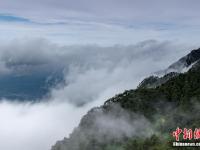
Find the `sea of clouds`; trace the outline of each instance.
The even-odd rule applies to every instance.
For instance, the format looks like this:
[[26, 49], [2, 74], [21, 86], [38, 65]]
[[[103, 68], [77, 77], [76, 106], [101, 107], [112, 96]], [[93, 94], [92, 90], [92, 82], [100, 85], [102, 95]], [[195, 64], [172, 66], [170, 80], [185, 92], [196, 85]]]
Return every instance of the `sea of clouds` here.
[[14, 74], [18, 75], [35, 72], [41, 72], [45, 70], [59, 70], [64, 77], [64, 83], [51, 89], [49, 97], [44, 99], [37, 103], [33, 103], [28, 100], [25, 102], [14, 102], [4, 99], [0, 101], [0, 149], [7, 150], [48, 150], [58, 140], [60, 140], [69, 135], [72, 131], [78, 125], [81, 118], [92, 107], [101, 105], [105, 101], [116, 94], [128, 89], [136, 88], [140, 81], [145, 77], [156, 71], [161, 70], [165, 68], [178, 59], [189, 52], [191, 47], [180, 44], [175, 44], [169, 41], [157, 41], [153, 40], [145, 41], [132, 45], [116, 45], [108, 47], [96, 45], [80, 45], [60, 46], [43, 39], [29, 39], [25, 40], [15, 40], [6, 44], [0, 44], [0, 74], [4, 75], [9, 74]]

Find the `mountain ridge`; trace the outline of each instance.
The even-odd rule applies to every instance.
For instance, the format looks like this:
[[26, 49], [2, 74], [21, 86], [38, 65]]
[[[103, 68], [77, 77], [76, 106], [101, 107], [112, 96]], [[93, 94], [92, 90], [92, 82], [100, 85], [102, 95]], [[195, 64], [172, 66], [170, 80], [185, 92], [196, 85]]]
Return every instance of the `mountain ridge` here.
[[[182, 57], [179, 61], [188, 67], [196, 62], [186, 73], [173, 73], [167, 74], [161, 78], [157, 77], [151, 77], [145, 81], [141, 82], [138, 88], [134, 90], [128, 90], [109, 99], [101, 106], [90, 110], [81, 120], [80, 124], [72, 133], [69, 137], [57, 142], [52, 148], [52, 150], [130, 150], [134, 148], [136, 150], [157, 149], [162, 150], [169, 149], [173, 149], [169, 142], [174, 140], [173, 139], [170, 133], [178, 126], [183, 127], [189, 127], [194, 128], [200, 125], [199, 119], [200, 111], [199, 103], [200, 101], [200, 78], [200, 49], [191, 51], [188, 55]], [[132, 131], [134, 128], [137, 132]], [[121, 124], [125, 126], [121, 128]], [[177, 62], [171, 65], [177, 64]], [[99, 118], [104, 118], [99, 120]]]
[[200, 48], [196, 49], [193, 49], [190, 53], [185, 56], [181, 57], [179, 60], [170, 65], [167, 69], [159, 71], [155, 73], [158, 76], [162, 76], [167, 74], [171, 72], [183, 73], [188, 71], [193, 64], [198, 60], [200, 59]]

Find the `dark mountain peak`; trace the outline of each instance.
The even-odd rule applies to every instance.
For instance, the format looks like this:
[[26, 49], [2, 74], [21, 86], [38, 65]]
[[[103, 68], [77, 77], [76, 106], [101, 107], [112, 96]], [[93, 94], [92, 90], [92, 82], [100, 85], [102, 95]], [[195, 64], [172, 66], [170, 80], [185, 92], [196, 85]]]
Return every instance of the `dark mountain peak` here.
[[177, 72], [181, 72], [183, 69], [188, 67], [194, 63], [198, 60], [200, 59], [200, 48], [193, 50], [188, 54], [180, 59], [179, 60], [168, 67], [168, 70], [173, 69], [177, 70]]
[[196, 49], [195, 49], [190, 52], [190, 53], [183, 57], [179, 59], [179, 60], [172, 64], [166, 69], [159, 71], [155, 73], [158, 76], [162, 76], [167, 74], [171, 72], [183, 73], [188, 71], [199, 59], [200, 61], [200, 48]]
[[[171, 65], [166, 69], [155, 73], [155, 75], [153, 75], [144, 79], [139, 85], [138, 88], [154, 88], [161, 85], [162, 84], [166, 82], [170, 79], [177, 76], [181, 73], [187, 72], [187, 71], [191, 69], [192, 70], [196, 69], [200, 67], [200, 48], [192, 50], [189, 54], [181, 58], [177, 61]], [[160, 76], [162, 77], [157, 77]]]
[[199, 49], [193, 50], [186, 56], [186, 62], [188, 66], [200, 59], [200, 48], [197, 48]]

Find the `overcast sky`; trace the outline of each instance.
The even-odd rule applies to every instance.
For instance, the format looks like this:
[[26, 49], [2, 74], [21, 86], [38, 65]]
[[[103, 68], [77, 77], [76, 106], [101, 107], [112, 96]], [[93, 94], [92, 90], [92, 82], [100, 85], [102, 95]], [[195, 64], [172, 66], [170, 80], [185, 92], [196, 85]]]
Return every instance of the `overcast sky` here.
[[198, 36], [200, 33], [200, 11], [199, 6], [200, 2], [197, 0], [149, 0], [151, 1], [143, 0], [102, 0], [100, 1], [94, 0], [20, 0], [2, 0], [0, 3], [0, 30], [1, 32], [0, 39], [5, 41], [14, 39], [15, 38], [35, 38], [40, 37], [49, 39], [57, 43], [66, 44], [94, 44], [94, 43], [102, 45], [123, 44], [130, 44], [149, 39], [166, 40], [175, 40], [178, 42], [186, 42], [197, 45], [200, 44], [198, 40]]
[[[111, 97], [128, 89], [136, 88], [140, 81], [145, 77], [154, 72], [164, 69], [171, 64], [186, 54], [192, 49], [200, 46], [199, 36], [200, 34], [200, 0], [0, 0], [0, 74], [12, 74], [19, 70], [33, 70], [38, 67], [41, 73], [43, 64], [47, 64], [46, 69], [52, 69], [61, 66], [66, 84], [61, 88], [53, 88], [50, 93], [49, 103], [43, 102], [34, 104], [26, 103], [16, 103], [5, 101], [0, 103], [0, 150], [48, 150], [57, 140], [61, 140], [64, 136], [68, 136], [78, 124], [81, 118], [90, 108], [102, 105], [104, 101]], [[9, 67], [5, 64], [14, 64]]]

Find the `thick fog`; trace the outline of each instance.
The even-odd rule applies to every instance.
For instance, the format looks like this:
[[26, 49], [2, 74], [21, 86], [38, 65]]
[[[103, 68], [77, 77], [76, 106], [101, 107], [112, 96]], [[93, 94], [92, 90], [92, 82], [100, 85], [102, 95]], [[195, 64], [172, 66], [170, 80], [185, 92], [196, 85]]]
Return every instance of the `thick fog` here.
[[36, 73], [40, 73], [44, 71], [56, 71], [63, 75], [65, 80], [59, 85], [51, 89], [49, 97], [41, 100], [41, 102], [33, 103], [28, 100], [25, 102], [14, 102], [4, 99], [0, 104], [0, 118], [1, 122], [0, 129], [0, 149], [7, 150], [48, 150], [58, 140], [62, 139], [72, 132], [73, 128], [77, 126], [82, 116], [92, 107], [101, 105], [104, 101], [118, 93], [122, 92], [127, 89], [136, 88], [139, 82], [145, 77], [156, 71], [163, 69], [190, 51], [190, 47], [186, 45], [180, 45], [167, 41], [158, 41], [152, 40], [141, 42], [137, 44], [128, 46], [118, 45], [107, 47], [103, 47], [96, 45], [83, 45], [59, 46], [43, 39], [34, 39], [25, 41], [15, 40], [7, 44], [0, 44], [0, 75], [11, 74], [20, 75]]

